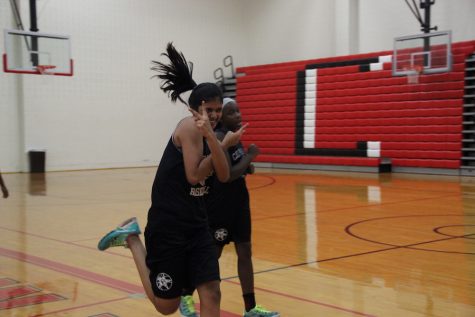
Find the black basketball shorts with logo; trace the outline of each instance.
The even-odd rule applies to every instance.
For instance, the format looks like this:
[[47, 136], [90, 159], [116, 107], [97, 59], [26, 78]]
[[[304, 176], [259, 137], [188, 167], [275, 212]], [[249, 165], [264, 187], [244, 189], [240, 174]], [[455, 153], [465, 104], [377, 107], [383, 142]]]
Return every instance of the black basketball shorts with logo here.
[[245, 187], [244, 189], [234, 191], [231, 200], [229, 195], [226, 195], [226, 198], [222, 200], [222, 203], [214, 205], [211, 211], [209, 211], [208, 218], [211, 233], [214, 239], [215, 243], [222, 246], [231, 242], [238, 243], [250, 242], [251, 238], [251, 221], [249, 195], [248, 191]]
[[218, 260], [216, 246], [206, 226], [186, 232], [176, 230], [167, 232], [163, 230], [154, 230], [147, 225], [144, 233], [147, 252], [146, 263], [150, 271], [150, 280], [154, 294], [160, 298], [169, 299], [181, 296], [184, 288], [189, 288], [196, 287], [203, 283], [211, 281], [220, 280]]

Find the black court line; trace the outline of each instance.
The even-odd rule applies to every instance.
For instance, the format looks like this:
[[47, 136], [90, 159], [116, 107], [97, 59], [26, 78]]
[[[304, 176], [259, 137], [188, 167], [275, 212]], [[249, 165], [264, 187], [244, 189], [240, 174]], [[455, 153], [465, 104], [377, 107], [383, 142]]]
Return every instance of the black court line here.
[[[387, 246], [408, 248], [416, 250], [432, 252], [458, 254], [471, 255], [475, 255], [475, 253], [466, 252], [448, 251], [431, 249], [417, 248], [412, 247], [414, 246], [438, 242], [462, 238], [468, 238], [475, 235], [475, 234], [470, 234], [458, 236], [448, 236], [447, 238], [443, 238], [426, 242], [415, 243], [404, 246], [400, 246], [388, 243], [373, 240], [359, 236], [351, 232], [351, 228], [359, 224], [373, 221], [378, 220], [382, 220], [400, 218], [423, 217], [475, 217], [475, 215], [469, 214], [447, 214], [443, 215], [437, 214], [433, 214], [431, 215], [410, 215], [392, 216], [375, 218], [367, 219], [357, 222], [351, 224], [346, 227], [345, 230], [346, 233], [353, 237], [364, 241], [369, 242], [375, 243]], [[433, 231], [439, 234], [436, 227]]]
[[264, 188], [273, 185], [275, 182], [276, 184], [276, 179], [274, 177], [266, 175], [260, 175], [256, 174], [256, 176], [258, 176], [270, 179], [270, 181], [269, 183], [254, 187], [249, 187], [248, 185], [248, 190], [254, 190]]
[[[364, 255], [368, 255], [377, 253], [399, 249], [405, 249], [422, 251], [437, 252], [460, 254], [466, 255], [471, 253], [465, 253], [445, 251], [432, 250], [413, 248], [415, 246], [432, 243], [451, 240], [475, 236], [475, 234], [466, 234], [468, 235], [457, 236], [453, 236], [444, 238], [421, 242], [398, 246], [385, 243], [379, 242], [363, 239], [364, 241], [376, 243], [385, 245], [389, 246], [388, 248], [364, 252], [340, 256], [331, 258], [305, 262], [298, 263], [285, 266], [282, 266], [265, 270], [257, 271], [254, 272], [255, 275], [265, 273], [303, 266], [315, 263], [320, 263], [355, 257]], [[237, 278], [239, 277], [237, 275], [224, 278], [221, 280], [227, 280]], [[344, 229], [350, 235], [356, 238], [361, 239], [357, 236], [355, 236], [347, 231], [347, 227], [348, 228], [354, 224], [351, 224]], [[447, 216], [456, 216], [454, 215], [444, 215]], [[469, 216], [475, 216], [474, 214]], [[360, 223], [365, 221], [361, 221]]]
[[[440, 231], [443, 229], [453, 227], [475, 227], [475, 224], [466, 224], [464, 225], [455, 225], [441, 226], [433, 229], [434, 232], [438, 234], [450, 237], [458, 237], [458, 236], [447, 234]], [[475, 237], [471, 238], [467, 238], [470, 239], [475, 239]]]
[[[284, 270], [289, 268], [293, 268], [302, 266], [315, 263], [319, 263], [336, 260], [353, 257], [381, 252], [396, 249], [400, 247], [392, 247], [390, 248], [382, 249], [354, 254], [331, 258], [313, 261], [303, 262], [274, 268], [265, 270], [257, 271], [254, 272], [254, 275], [271, 272], [280, 270]], [[224, 278], [221, 279], [223, 280], [227, 280], [232, 279], [240, 277], [236, 275], [237, 276], [232, 276]]]

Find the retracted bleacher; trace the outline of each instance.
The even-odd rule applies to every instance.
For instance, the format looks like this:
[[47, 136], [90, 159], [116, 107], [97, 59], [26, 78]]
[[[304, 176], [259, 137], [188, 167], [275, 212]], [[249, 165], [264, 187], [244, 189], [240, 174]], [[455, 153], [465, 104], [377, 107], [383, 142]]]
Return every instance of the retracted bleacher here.
[[453, 66], [450, 72], [435, 74], [421, 74], [417, 84], [409, 84], [406, 77], [392, 77], [392, 51], [387, 51], [319, 59], [243, 67], [237, 67], [237, 100], [240, 105], [243, 121], [250, 123], [242, 141], [247, 145], [255, 142], [262, 150], [256, 161], [265, 165], [337, 170], [380, 171], [390, 162], [393, 170], [429, 170], [436, 173], [457, 174], [461, 164], [463, 118], [465, 62], [468, 56], [475, 51], [475, 41], [452, 43]]

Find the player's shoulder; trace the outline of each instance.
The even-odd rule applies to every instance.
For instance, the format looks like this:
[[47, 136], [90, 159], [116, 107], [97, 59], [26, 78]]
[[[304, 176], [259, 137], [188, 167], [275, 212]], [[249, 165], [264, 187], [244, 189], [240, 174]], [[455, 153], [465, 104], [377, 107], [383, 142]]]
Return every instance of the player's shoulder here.
[[192, 116], [185, 118], [181, 120], [176, 128], [174, 135], [179, 139], [181, 140], [186, 139], [199, 139], [201, 134], [196, 126], [196, 125]]

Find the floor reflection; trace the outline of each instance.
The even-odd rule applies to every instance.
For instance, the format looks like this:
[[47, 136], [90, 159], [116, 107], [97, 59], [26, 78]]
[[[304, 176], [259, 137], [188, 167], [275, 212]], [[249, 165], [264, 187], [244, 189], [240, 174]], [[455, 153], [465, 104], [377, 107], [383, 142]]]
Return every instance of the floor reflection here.
[[47, 190], [46, 173], [29, 173], [29, 193], [30, 195], [39, 196], [46, 196], [47, 194]]

